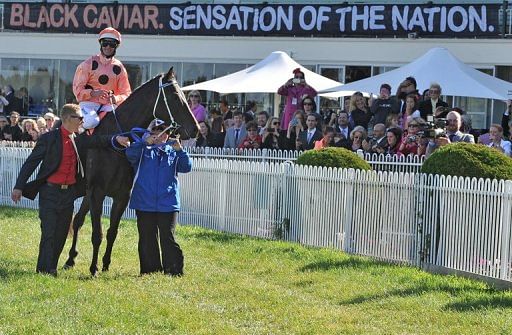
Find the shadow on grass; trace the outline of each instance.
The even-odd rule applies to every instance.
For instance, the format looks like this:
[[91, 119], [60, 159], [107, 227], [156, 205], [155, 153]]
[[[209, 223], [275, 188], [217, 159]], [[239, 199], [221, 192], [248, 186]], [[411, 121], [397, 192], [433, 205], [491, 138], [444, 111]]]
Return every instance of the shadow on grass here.
[[498, 292], [486, 297], [470, 297], [463, 300], [450, 303], [444, 306], [444, 310], [463, 312], [470, 311], [486, 309], [508, 308], [512, 308], [512, 295], [504, 296], [504, 292]]
[[333, 261], [325, 260], [310, 263], [298, 269], [303, 272], [316, 271], [328, 271], [334, 269], [345, 269], [349, 268], [356, 269], [367, 269], [384, 268], [397, 266], [392, 264], [381, 262], [373, 260], [362, 259], [354, 257], [352, 257], [342, 260], [337, 260]]
[[208, 240], [219, 243], [229, 243], [243, 241], [248, 239], [247, 237], [239, 235], [234, 234], [202, 229], [201, 230], [197, 230], [193, 230], [184, 232], [183, 231], [182, 236], [192, 239], [197, 239]]
[[35, 270], [26, 270], [29, 266], [27, 262], [23, 262], [7, 259], [0, 258], [0, 281], [6, 281], [20, 278], [28, 276], [32, 276], [35, 274]]

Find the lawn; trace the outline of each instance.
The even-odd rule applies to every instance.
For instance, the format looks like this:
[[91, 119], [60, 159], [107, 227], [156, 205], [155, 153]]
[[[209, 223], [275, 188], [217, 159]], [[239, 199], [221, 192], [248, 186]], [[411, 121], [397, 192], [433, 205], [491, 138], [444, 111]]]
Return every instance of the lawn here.
[[[79, 254], [76, 267], [68, 271], [60, 270], [58, 278], [34, 274], [39, 236], [39, 222], [35, 211], [0, 207], [0, 334], [298, 334], [512, 334], [512, 291], [494, 291], [484, 283], [450, 276], [431, 275], [414, 268], [390, 265], [359, 257], [350, 256], [335, 250], [303, 247], [295, 244], [230, 235], [193, 227], [179, 227], [177, 235], [185, 254], [185, 277], [173, 278], [158, 274], [138, 276], [137, 231], [134, 221], [123, 221], [115, 247], [110, 271], [92, 279], [87, 272], [91, 256], [90, 221], [86, 223], [79, 241]], [[61, 263], [71, 244], [69, 239]]]

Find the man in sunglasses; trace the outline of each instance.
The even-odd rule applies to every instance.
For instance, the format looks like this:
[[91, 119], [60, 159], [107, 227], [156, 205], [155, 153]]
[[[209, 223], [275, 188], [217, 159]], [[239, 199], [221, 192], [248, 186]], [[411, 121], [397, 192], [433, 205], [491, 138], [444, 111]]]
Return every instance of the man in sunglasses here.
[[[42, 134], [31, 153], [24, 163], [17, 178], [11, 197], [14, 203], [18, 203], [22, 196], [32, 200], [39, 194], [39, 217], [41, 221], [41, 235], [36, 272], [56, 276], [58, 261], [65, 243], [74, 208], [74, 200], [85, 194], [85, 180], [84, 175], [85, 153], [89, 147], [109, 147], [114, 139], [122, 146], [129, 146], [129, 139], [122, 136], [98, 136], [76, 135], [83, 121], [83, 117], [79, 106], [75, 104], [67, 104], [62, 107], [61, 114], [61, 127]], [[28, 181], [31, 176], [38, 166], [40, 167], [34, 180]]]
[[83, 62], [77, 67], [73, 82], [73, 91], [84, 115], [84, 121], [83, 128], [88, 129], [95, 128], [99, 123], [104, 114], [100, 117], [98, 112], [109, 112], [125, 101], [131, 93], [131, 89], [126, 69], [120, 61], [114, 57], [117, 49], [121, 43], [121, 35], [115, 28], [109, 27], [104, 29], [99, 33], [100, 53], [89, 58]]

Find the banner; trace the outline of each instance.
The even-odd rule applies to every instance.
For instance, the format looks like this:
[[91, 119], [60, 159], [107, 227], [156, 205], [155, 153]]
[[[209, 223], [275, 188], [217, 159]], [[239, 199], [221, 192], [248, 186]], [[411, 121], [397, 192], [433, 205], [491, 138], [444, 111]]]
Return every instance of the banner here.
[[108, 26], [112, 26], [127, 34], [222, 36], [281, 36], [286, 37], [297, 36], [320, 37], [407, 37], [410, 32], [419, 37], [454, 38], [473, 38], [477, 37], [496, 38], [500, 36], [499, 16], [500, 4], [473, 4], [448, 5], [420, 4], [398, 5], [320, 5], [254, 4], [241, 5], [225, 4], [120, 4], [4, 3], [4, 28], [11, 30], [50, 32], [96, 33]]

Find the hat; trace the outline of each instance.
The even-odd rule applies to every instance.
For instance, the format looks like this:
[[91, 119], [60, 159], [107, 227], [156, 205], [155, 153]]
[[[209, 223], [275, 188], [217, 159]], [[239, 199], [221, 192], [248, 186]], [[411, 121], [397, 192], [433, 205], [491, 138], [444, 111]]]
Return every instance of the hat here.
[[111, 27], [107, 27], [100, 32], [98, 36], [98, 40], [100, 41], [103, 39], [111, 39], [116, 40], [120, 45], [121, 43], [121, 34], [115, 29]]
[[295, 68], [293, 71], [293, 74], [296, 75], [297, 73], [301, 73], [304, 77], [305, 76], [304, 72], [299, 68]]

